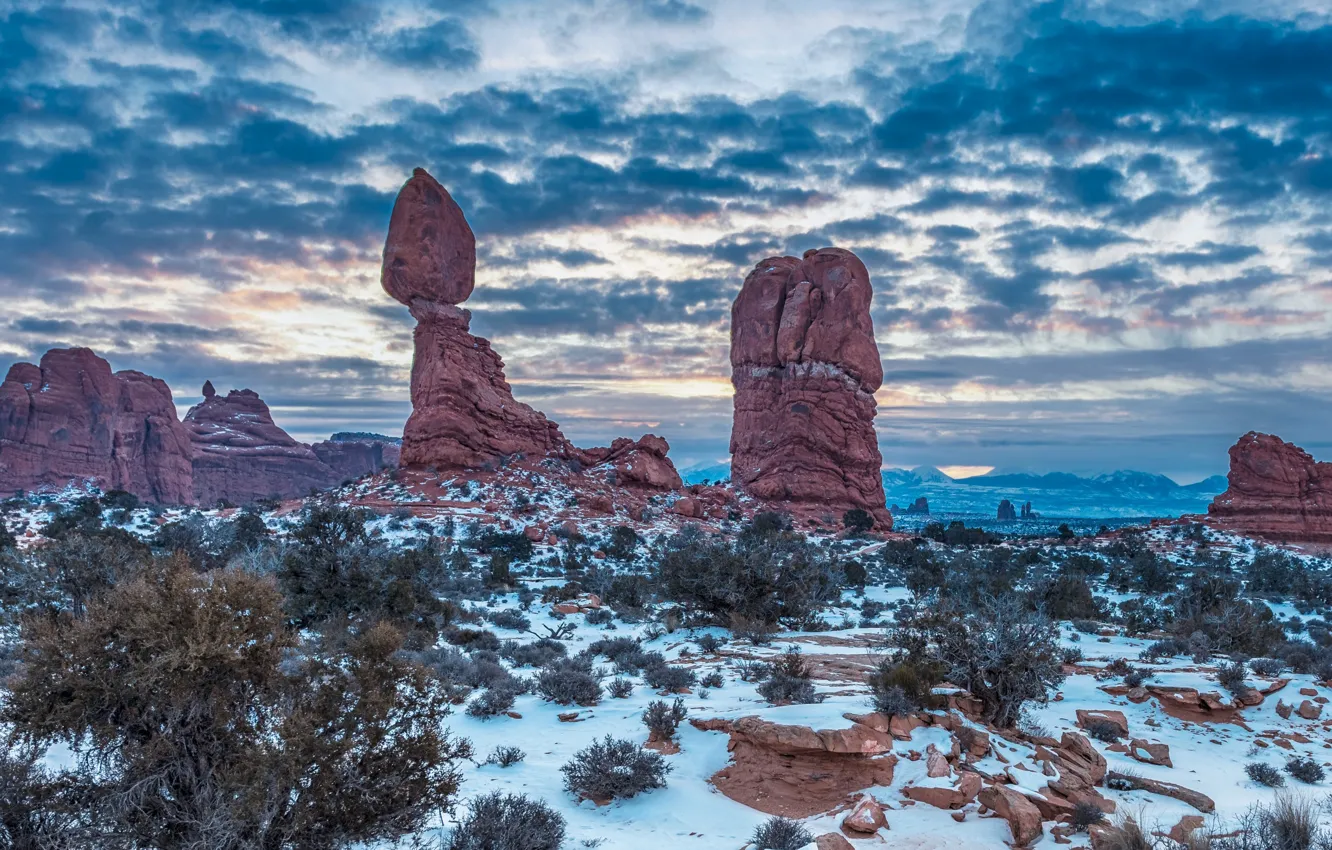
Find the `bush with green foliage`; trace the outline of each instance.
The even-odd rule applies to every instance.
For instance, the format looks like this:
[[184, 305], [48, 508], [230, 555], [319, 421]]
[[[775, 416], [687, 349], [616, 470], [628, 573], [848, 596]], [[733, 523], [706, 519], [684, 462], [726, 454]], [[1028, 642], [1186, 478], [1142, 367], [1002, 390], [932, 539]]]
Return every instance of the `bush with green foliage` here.
[[456, 794], [459, 778], [453, 763], [471, 754], [467, 746], [442, 732], [448, 697], [424, 669], [400, 657], [401, 635], [386, 624], [372, 627], [330, 660], [302, 656], [272, 581], [230, 569], [201, 574], [185, 567], [149, 571], [90, 602], [83, 616], [36, 617], [24, 623], [24, 674], [14, 683], [2, 715], [20, 744], [43, 747], [64, 743], [76, 754], [79, 794], [99, 802], [98, 831], [139, 847], [340, 847], [391, 840], [418, 829]]
[[1325, 771], [1321, 764], [1313, 758], [1305, 757], [1292, 757], [1286, 764], [1284, 768], [1287, 774], [1302, 782], [1312, 784], [1320, 782], [1325, 778]]
[[864, 534], [871, 530], [875, 523], [873, 516], [866, 510], [859, 508], [852, 508], [843, 513], [842, 520], [843, 527], [852, 534]]
[[904, 716], [917, 711], [938, 708], [943, 701], [932, 694], [932, 689], [942, 681], [942, 666], [936, 662], [913, 662], [900, 657], [881, 661], [868, 678], [873, 704], [876, 711], [888, 715]]
[[795, 647], [783, 653], [772, 665], [770, 674], [757, 689], [758, 693], [769, 702], [776, 704], [786, 703], [807, 704], [819, 702], [821, 698], [816, 694], [811, 681], [811, 673], [800, 651]]
[[555, 659], [541, 669], [536, 678], [536, 691], [542, 698], [562, 705], [576, 704], [582, 706], [596, 705], [602, 699], [601, 675], [593, 669], [592, 661], [585, 657]]

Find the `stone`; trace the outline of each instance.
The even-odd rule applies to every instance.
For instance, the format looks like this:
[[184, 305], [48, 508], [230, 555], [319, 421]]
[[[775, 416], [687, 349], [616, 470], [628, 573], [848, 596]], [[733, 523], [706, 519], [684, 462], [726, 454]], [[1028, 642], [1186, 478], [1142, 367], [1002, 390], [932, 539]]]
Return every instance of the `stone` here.
[[1164, 743], [1151, 743], [1143, 739], [1133, 738], [1128, 745], [1128, 755], [1137, 761], [1158, 766], [1173, 767], [1168, 745]]
[[976, 799], [983, 786], [983, 781], [979, 774], [968, 771], [960, 774], [956, 782], [951, 786], [908, 786], [902, 789], [903, 795], [911, 800], [945, 810], [953, 810], [961, 808]]
[[1316, 461], [1304, 450], [1275, 436], [1251, 431], [1243, 436], [1229, 451], [1228, 488], [1209, 505], [1208, 515], [1224, 527], [1245, 534], [1274, 540], [1298, 542], [1332, 542], [1332, 463]]
[[731, 473], [732, 483], [760, 502], [806, 504], [831, 513], [859, 507], [873, 515], [879, 531], [892, 529], [881, 479], [882, 460], [873, 425], [876, 409], [874, 393], [882, 384], [882, 369], [870, 314], [872, 291], [868, 270], [854, 254], [839, 247], [808, 251], [803, 258], [777, 257], [762, 260], [747, 277], [732, 307], [731, 348], [732, 382], [735, 389]]
[[1306, 720], [1316, 720], [1320, 718], [1322, 710], [1322, 706], [1306, 699], [1302, 701], [1295, 712], [1302, 718]]
[[223, 502], [240, 505], [264, 498], [289, 498], [306, 495], [311, 489], [321, 489], [340, 483], [344, 476], [320, 460], [311, 447], [294, 439], [276, 424], [266, 403], [252, 389], [231, 390], [225, 397], [215, 393], [188, 410], [183, 422], [193, 446], [193, 476], [195, 501], [208, 507]]
[[473, 291], [475, 281], [476, 249], [475, 237], [461, 209], [444, 187], [422, 168], [416, 168], [397, 196], [391, 215], [383, 256], [381, 283], [386, 292], [402, 303], [409, 305], [418, 300], [457, 305], [466, 300]]
[[937, 778], [950, 776], [952, 771], [946, 756], [936, 748], [934, 744], [928, 744], [926, 751], [927, 777]]
[[890, 786], [897, 759], [892, 753], [893, 740], [889, 734], [852, 720], [847, 728], [815, 730], [805, 726], [775, 723], [752, 716], [736, 719], [690, 719], [697, 729], [729, 733], [732, 762], [712, 777], [712, 784], [726, 796], [766, 813], [799, 819], [827, 811], [840, 803], [850, 794], [875, 785]]
[[979, 801], [1009, 823], [1014, 846], [1025, 846], [1033, 843], [1043, 835], [1042, 818], [1041, 813], [1035, 804], [1024, 795], [1003, 784], [996, 784], [985, 787], [979, 794]]
[[583, 450], [587, 464], [593, 467], [590, 471], [595, 472], [601, 469], [613, 473], [613, 483], [622, 486], [640, 487], [660, 491], [679, 489], [684, 484], [673, 464], [668, 458], [669, 444], [664, 438], [648, 433], [636, 441], [625, 438], [616, 438], [608, 448], [595, 448]]
[[1215, 803], [1211, 798], [1197, 791], [1178, 785], [1131, 774], [1112, 772], [1107, 776], [1107, 783], [1118, 790], [1141, 790], [1179, 800], [1206, 814], [1215, 812]]
[[1292, 706], [1279, 699], [1275, 707], [1276, 713], [1283, 719], [1289, 719], [1293, 710]]
[[826, 833], [816, 837], [814, 844], [816, 850], [854, 850], [853, 845], [842, 835], [835, 833]]
[[177, 417], [171, 391], [163, 381], [136, 371], [112, 372], [109, 363], [87, 348], [49, 349], [38, 364], [15, 363], [0, 386], [0, 493], [62, 487], [91, 481], [104, 490], [125, 490], [149, 502], [172, 504], [193, 503], [190, 436]]
[[1018, 517], [1016, 509], [1008, 499], [1003, 499], [999, 504], [997, 512], [997, 521], [1016, 521]]
[[886, 829], [888, 824], [881, 805], [870, 796], [863, 796], [855, 807], [843, 820], [841, 825], [844, 829], [854, 832], [871, 835], [882, 829]]

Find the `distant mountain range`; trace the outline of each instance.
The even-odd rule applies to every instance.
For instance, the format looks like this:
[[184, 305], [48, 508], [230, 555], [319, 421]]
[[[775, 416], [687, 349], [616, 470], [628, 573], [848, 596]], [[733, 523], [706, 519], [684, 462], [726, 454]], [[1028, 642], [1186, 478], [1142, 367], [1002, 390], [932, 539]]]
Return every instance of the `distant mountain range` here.
[[[1087, 477], [1061, 471], [1042, 474], [997, 471], [985, 475], [954, 479], [935, 467], [924, 466], [911, 469], [884, 469], [882, 475], [888, 503], [905, 507], [924, 495], [933, 514], [970, 514], [993, 519], [999, 502], [1005, 498], [1017, 505], [1030, 501], [1034, 510], [1046, 517], [1092, 518], [1175, 516], [1185, 513], [1204, 513], [1212, 499], [1227, 488], [1227, 477], [1218, 475], [1184, 486], [1164, 475], [1126, 470]], [[681, 472], [686, 483], [724, 480], [730, 476], [727, 462], [693, 466]]]

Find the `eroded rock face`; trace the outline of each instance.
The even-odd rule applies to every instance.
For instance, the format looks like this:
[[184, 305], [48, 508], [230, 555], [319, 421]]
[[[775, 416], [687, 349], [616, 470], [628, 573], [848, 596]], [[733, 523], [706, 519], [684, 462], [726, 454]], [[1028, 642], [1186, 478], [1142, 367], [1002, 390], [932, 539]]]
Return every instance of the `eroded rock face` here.
[[87, 348], [49, 350], [39, 364], [15, 363], [0, 388], [0, 494], [91, 480], [106, 490], [123, 489], [149, 501], [176, 504], [192, 502], [189, 437], [176, 415], [170, 390], [164, 382], [135, 371], [112, 372], [108, 363]]
[[1278, 540], [1301, 542], [1332, 542], [1332, 463], [1316, 461], [1304, 450], [1273, 435], [1248, 432], [1230, 450], [1229, 488], [1212, 502], [1207, 512], [1229, 528], [1247, 534]]
[[812, 503], [831, 508], [862, 508], [874, 514], [880, 529], [891, 528], [880, 473], [882, 462], [873, 425], [876, 406], [873, 394], [882, 383], [882, 370], [869, 311], [872, 294], [868, 271], [855, 255], [843, 249], [827, 248], [806, 252], [804, 258], [782, 257], [763, 259], [748, 276], [732, 308], [731, 351], [732, 381], [735, 388], [731, 475], [734, 482], [757, 499], [772, 502]]
[[268, 407], [255, 391], [244, 389], [231, 391], [225, 396], [211, 394], [188, 411], [183, 421], [193, 445], [194, 498], [199, 504], [210, 506], [222, 501], [240, 505], [264, 498], [290, 498], [340, 483], [346, 476], [320, 460], [311, 447], [294, 439], [274, 423]]
[[554, 422], [514, 397], [504, 375], [503, 362], [487, 340], [470, 334], [470, 312], [457, 306], [473, 292], [475, 277], [475, 238], [459, 206], [432, 176], [419, 167], [399, 192], [392, 214], [383, 257], [381, 284], [387, 293], [408, 307], [417, 322], [411, 385], [413, 411], [403, 432], [401, 465], [488, 469], [516, 456], [537, 460], [553, 456], [583, 467], [603, 465], [614, 472], [617, 484], [660, 490], [680, 488], [682, 482], [667, 455], [666, 440], [649, 434], [637, 441], [620, 439], [607, 448], [581, 450], [571, 445]]

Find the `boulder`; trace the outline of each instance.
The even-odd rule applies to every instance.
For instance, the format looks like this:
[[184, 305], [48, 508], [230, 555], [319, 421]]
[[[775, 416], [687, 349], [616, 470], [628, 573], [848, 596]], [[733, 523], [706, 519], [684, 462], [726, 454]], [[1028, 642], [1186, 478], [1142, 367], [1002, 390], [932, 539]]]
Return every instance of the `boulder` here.
[[870, 835], [887, 828], [888, 824], [881, 805], [870, 796], [863, 796], [855, 807], [843, 820], [841, 826], [848, 831]]
[[1228, 488], [1209, 505], [1208, 514], [1221, 525], [1244, 534], [1278, 540], [1308, 542], [1332, 542], [1332, 463], [1317, 462], [1304, 450], [1273, 435], [1248, 432], [1229, 451]]
[[1107, 724], [1114, 728], [1121, 737], [1128, 735], [1128, 725], [1127, 720], [1123, 712], [1115, 710], [1092, 710], [1076, 709], [1077, 725], [1085, 729], [1090, 725]]
[[613, 483], [661, 491], [679, 489], [684, 484], [673, 464], [668, 458], [669, 445], [664, 438], [649, 433], [636, 441], [625, 438], [616, 438], [608, 448], [595, 448], [582, 450], [586, 464], [592, 466], [595, 472], [598, 468], [613, 472]]
[[911, 800], [945, 810], [959, 809], [976, 799], [983, 786], [982, 778], [976, 773], [967, 771], [961, 773], [952, 786], [917, 785], [907, 786], [902, 789], [903, 795]]
[[170, 389], [163, 381], [136, 371], [112, 372], [108, 362], [86, 348], [48, 350], [38, 365], [14, 363], [0, 387], [0, 494], [92, 481], [105, 490], [125, 490], [153, 503], [182, 504], [193, 503], [190, 436], [178, 419]]
[[1302, 701], [1295, 711], [1300, 717], [1306, 720], [1316, 720], [1320, 718], [1322, 710], [1322, 705], [1317, 704], [1307, 699]]
[[1107, 784], [1119, 790], [1141, 790], [1179, 800], [1206, 814], [1212, 813], [1215, 809], [1215, 803], [1207, 796], [1197, 791], [1178, 785], [1131, 774], [1112, 772], [1107, 776]]
[[853, 845], [842, 835], [835, 833], [826, 833], [816, 837], [814, 844], [816, 850], [854, 850]]
[[1168, 745], [1164, 743], [1151, 743], [1143, 739], [1133, 738], [1128, 745], [1128, 755], [1137, 761], [1158, 766], [1173, 767]]
[[344, 476], [320, 460], [311, 447], [294, 439], [274, 423], [269, 408], [254, 390], [231, 390], [225, 397], [214, 393], [188, 411], [183, 421], [193, 447], [194, 498], [202, 505], [211, 506], [221, 501], [239, 505], [263, 498], [291, 498], [340, 483]]
[[868, 270], [854, 254], [838, 247], [807, 251], [803, 258], [777, 257], [761, 260], [747, 277], [732, 307], [731, 348], [732, 382], [735, 387], [731, 477], [734, 484], [759, 501], [803, 503], [834, 512], [860, 507], [873, 515], [880, 531], [892, 528], [881, 479], [882, 461], [873, 424], [876, 408], [874, 393], [882, 384], [882, 369], [870, 314], [872, 291]]
[[457, 305], [466, 300], [475, 288], [476, 240], [461, 209], [444, 187], [422, 168], [415, 168], [412, 176], [401, 189], [393, 207], [383, 257], [381, 283], [386, 292], [402, 303], [410, 305], [418, 300]]
[[1020, 847], [1031, 844], [1043, 836], [1042, 818], [1041, 813], [1035, 804], [1024, 795], [1003, 784], [996, 784], [985, 787], [980, 793], [978, 798], [981, 804], [992, 810], [1009, 824], [1014, 846]]

